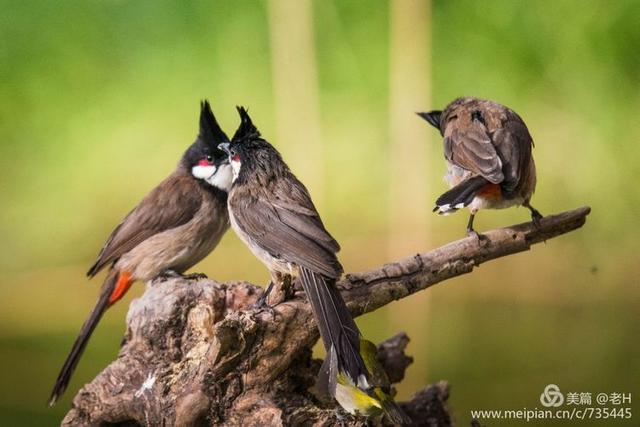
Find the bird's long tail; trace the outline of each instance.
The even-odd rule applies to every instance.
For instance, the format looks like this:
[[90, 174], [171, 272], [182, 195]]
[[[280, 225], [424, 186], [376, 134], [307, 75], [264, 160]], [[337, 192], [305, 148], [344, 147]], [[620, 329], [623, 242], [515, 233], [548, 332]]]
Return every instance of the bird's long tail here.
[[[365, 388], [368, 387], [369, 374], [360, 353], [360, 332], [335, 284], [335, 280], [316, 273], [300, 266], [300, 281], [309, 300], [326, 351], [328, 356], [335, 349], [337, 360], [337, 369], [349, 375], [355, 384]], [[324, 369], [320, 371], [319, 388], [326, 392], [329, 383], [328, 372]]]
[[439, 214], [444, 215], [454, 212], [467, 206], [472, 202], [479, 190], [480, 190], [486, 185], [491, 183], [481, 176], [474, 176], [474, 177], [467, 179], [443, 194], [436, 200], [436, 205], [433, 211]]
[[87, 319], [85, 321], [57, 378], [49, 399], [49, 406], [54, 405], [58, 399], [66, 389], [73, 373], [93, 331], [107, 308], [121, 298], [132, 283], [130, 275], [123, 273], [114, 270], [110, 272], [102, 286], [101, 293], [97, 303]]

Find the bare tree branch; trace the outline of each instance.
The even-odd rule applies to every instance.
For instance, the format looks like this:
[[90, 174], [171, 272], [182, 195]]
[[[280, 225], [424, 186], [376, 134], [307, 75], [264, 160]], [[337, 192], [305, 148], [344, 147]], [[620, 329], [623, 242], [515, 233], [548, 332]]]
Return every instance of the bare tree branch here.
[[358, 315], [373, 311], [389, 303], [448, 279], [471, 272], [473, 268], [485, 262], [505, 256], [529, 250], [532, 245], [548, 240], [582, 227], [590, 211], [590, 207], [582, 207], [577, 209], [544, 217], [538, 227], [531, 222], [493, 230], [483, 233], [480, 241], [472, 236], [455, 241], [431, 251], [388, 264], [371, 271], [355, 274], [349, 274], [338, 284], [345, 289], [343, 295], [354, 315]]
[[[211, 280], [178, 279], [152, 281], [143, 296], [132, 302], [127, 317], [127, 332], [118, 358], [78, 392], [62, 425], [227, 425], [231, 426], [294, 425], [365, 425], [365, 420], [338, 414], [332, 401], [315, 395], [312, 387], [321, 362], [311, 357], [311, 349], [319, 336], [309, 307], [300, 292], [292, 300], [277, 305], [273, 311], [257, 311], [250, 308], [262, 291], [259, 287], [243, 282], [222, 284]], [[345, 299], [356, 316], [368, 312], [449, 278], [471, 272], [475, 266], [492, 259], [527, 250], [531, 245], [577, 229], [584, 224], [590, 208], [579, 209], [544, 218], [539, 228], [529, 223], [487, 232], [481, 242], [467, 238], [369, 272], [349, 275], [340, 282]], [[449, 394], [446, 383], [439, 383], [416, 393], [411, 401], [401, 404], [417, 425], [452, 425], [445, 403]], [[400, 334], [380, 344], [378, 355], [394, 383], [402, 380], [406, 368], [412, 360], [403, 353], [409, 338]]]

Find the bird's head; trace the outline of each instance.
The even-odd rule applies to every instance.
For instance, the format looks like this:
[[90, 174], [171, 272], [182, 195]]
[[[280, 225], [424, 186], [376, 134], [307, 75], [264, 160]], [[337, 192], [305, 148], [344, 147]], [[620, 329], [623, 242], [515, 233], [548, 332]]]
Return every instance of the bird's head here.
[[199, 133], [197, 139], [185, 152], [181, 161], [182, 165], [191, 173], [194, 178], [201, 180], [223, 191], [228, 191], [231, 185], [232, 179], [232, 172], [226, 153], [218, 149], [218, 145], [229, 141], [228, 137], [220, 127], [215, 118], [211, 109], [209, 102], [205, 100], [201, 104], [201, 110], [199, 124]]
[[237, 107], [241, 122], [232, 139], [231, 142], [221, 143], [218, 147], [227, 154], [233, 173], [233, 183], [240, 177], [248, 179], [251, 174], [257, 175], [261, 178], [265, 178], [273, 174], [286, 167], [279, 153], [274, 147], [261, 137], [260, 133], [253, 123], [246, 109], [242, 107]]

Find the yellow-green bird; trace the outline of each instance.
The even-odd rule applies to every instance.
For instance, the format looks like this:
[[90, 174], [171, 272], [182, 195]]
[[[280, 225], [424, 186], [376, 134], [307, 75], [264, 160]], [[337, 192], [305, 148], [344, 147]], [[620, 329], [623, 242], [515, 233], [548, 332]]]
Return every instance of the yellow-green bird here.
[[328, 391], [336, 400], [344, 410], [353, 415], [375, 416], [386, 415], [396, 424], [409, 424], [411, 420], [396, 403], [390, 394], [390, 382], [384, 369], [377, 358], [377, 347], [370, 341], [360, 338], [360, 354], [370, 375], [370, 382], [359, 380], [357, 386], [346, 372], [338, 371], [337, 354], [332, 346], [321, 371], [326, 377]]

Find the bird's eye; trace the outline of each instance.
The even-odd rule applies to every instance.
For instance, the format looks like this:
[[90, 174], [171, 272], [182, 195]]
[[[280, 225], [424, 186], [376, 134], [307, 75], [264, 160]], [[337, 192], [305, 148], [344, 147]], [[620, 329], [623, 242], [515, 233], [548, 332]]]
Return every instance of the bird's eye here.
[[213, 161], [213, 157], [211, 155], [207, 155], [206, 158], [206, 159], [208, 162], [212, 162]]
[[233, 162], [240, 162], [240, 157], [237, 152], [236, 150], [230, 150], [230, 160]]

